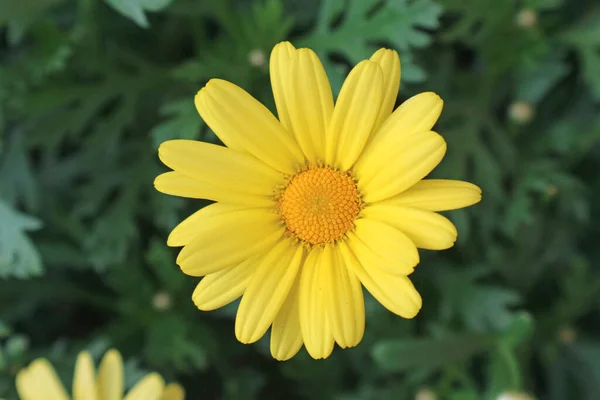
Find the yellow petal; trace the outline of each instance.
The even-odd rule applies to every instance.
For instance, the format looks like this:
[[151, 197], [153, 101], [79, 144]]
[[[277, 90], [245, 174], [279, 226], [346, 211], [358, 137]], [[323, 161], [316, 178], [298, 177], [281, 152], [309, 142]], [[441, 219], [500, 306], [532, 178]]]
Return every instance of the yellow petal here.
[[133, 387], [125, 397], [124, 400], [159, 400], [164, 390], [164, 381], [160, 375], [156, 373], [149, 373]]
[[368, 60], [364, 60], [355, 66], [346, 79], [342, 87], [336, 103], [326, 138], [326, 163], [345, 172], [355, 163], [370, 135], [379, 111], [383, 93], [383, 75], [379, 64]]
[[443, 138], [435, 132], [428, 131], [409, 136], [394, 148], [384, 147], [378, 149], [373, 158], [368, 163], [378, 167], [378, 173], [370, 178], [357, 174], [359, 188], [363, 194], [363, 200], [367, 203], [377, 202], [394, 196], [409, 188], [427, 175], [437, 166], [444, 156], [446, 151], [446, 144]]
[[43, 398], [43, 392], [36, 386], [35, 381], [31, 378], [30, 373], [27, 367], [25, 367], [18, 372], [16, 378], [16, 386], [18, 395], [21, 400], [38, 400]]
[[289, 42], [285, 41], [277, 44], [272, 50], [270, 58], [270, 77], [272, 89], [278, 114], [279, 119], [283, 126], [291, 133], [290, 110], [286, 97], [290, 92], [289, 86], [291, 82], [289, 78], [292, 57], [296, 50], [294, 46]]
[[200, 310], [209, 311], [225, 306], [242, 295], [248, 285], [254, 271], [256, 271], [256, 265], [257, 261], [256, 256], [243, 261], [239, 264], [221, 271], [210, 274], [203, 278], [194, 291], [192, 297], [194, 303]]
[[95, 379], [95, 370], [92, 358], [88, 352], [84, 351], [79, 354], [76, 363], [73, 381], [73, 400], [97, 400], [97, 391]]
[[175, 383], [169, 383], [165, 388], [159, 400], [184, 400], [185, 396], [185, 392], [184, 388], [180, 385]]
[[[326, 269], [331, 266], [323, 262], [323, 254], [325, 250], [319, 247], [313, 247], [307, 256], [301, 273], [299, 291], [299, 314], [303, 341], [309, 354], [315, 359], [327, 358], [333, 350], [334, 340], [329, 321], [327, 317], [325, 292], [333, 285], [329, 280], [330, 275]], [[331, 252], [331, 248], [327, 251]]]
[[355, 230], [348, 233], [348, 244], [360, 262], [367, 268], [375, 268], [380, 269], [392, 274], [403, 275], [407, 275], [413, 272], [415, 267], [419, 261], [419, 255], [415, 245], [404, 233], [393, 227], [383, 222], [377, 220], [362, 218], [355, 221]]
[[303, 254], [303, 248], [298, 244], [294, 244], [291, 239], [284, 239], [279, 242], [259, 263], [243, 296], [236, 316], [235, 327], [235, 333], [238, 340], [243, 343], [253, 343], [260, 339], [265, 333], [276, 317], [288, 295], [297, 275]]
[[300, 166], [304, 164], [304, 158], [297, 144], [281, 124], [270, 112], [267, 108], [242, 89], [232, 83], [218, 79], [212, 79], [207, 84], [196, 96], [195, 101], [198, 111], [207, 124], [226, 145], [234, 149], [241, 148], [272, 167], [282, 172], [289, 174], [295, 173]]
[[121, 354], [116, 350], [110, 349], [105, 354], [100, 364], [98, 374], [97, 380], [98, 396], [99, 400], [121, 400], [124, 392], [123, 371], [123, 364]]
[[327, 128], [330, 122], [334, 107], [332, 91], [325, 71], [317, 55], [311, 49], [299, 49], [292, 58], [288, 87], [289, 92], [286, 96], [289, 106], [289, 114], [292, 130], [305, 156], [311, 163], [316, 164], [325, 160], [325, 137]]
[[401, 68], [400, 59], [396, 51], [383, 48], [377, 51], [371, 56], [370, 60], [379, 64], [383, 73], [383, 83], [384, 93], [382, 103], [373, 129], [374, 133], [390, 115], [394, 107], [400, 85]]
[[324, 263], [328, 263], [330, 267], [325, 269], [330, 273], [328, 281], [331, 285], [325, 292], [327, 298], [328, 316], [335, 341], [343, 348], [356, 346], [362, 339], [364, 333], [365, 323], [365, 317], [364, 302], [361, 283], [352, 269], [349, 270], [345, 263], [340, 257], [337, 247], [332, 251], [328, 245], [324, 253]]
[[171, 140], [161, 144], [158, 150], [160, 160], [166, 165], [174, 170], [198, 181], [238, 192], [267, 196], [273, 195], [276, 186], [285, 183], [284, 175], [254, 157], [225, 147], [203, 142], [188, 140]]
[[303, 344], [299, 316], [299, 274], [277, 316], [273, 322], [271, 333], [270, 346], [271, 355], [276, 359], [282, 361], [290, 359], [299, 351]]
[[44, 393], [42, 388], [38, 387], [35, 378], [31, 376], [31, 372], [30, 372], [28, 367], [24, 367], [17, 373], [16, 380], [16, 386], [19, 397], [22, 400], [38, 400], [43, 398]]
[[172, 171], [160, 175], [155, 179], [154, 184], [155, 188], [160, 192], [171, 195], [182, 197], [200, 199], [204, 199], [228, 203], [246, 205], [250, 207], [272, 206], [274, 203], [272, 196], [254, 195], [209, 184], [189, 177], [178, 172]]
[[384, 201], [387, 204], [399, 205], [434, 211], [439, 211], [452, 210], [467, 207], [477, 203], [481, 200], [481, 189], [477, 186], [471, 183], [457, 180], [444, 180], [431, 179], [420, 181], [405, 191]]
[[365, 148], [354, 168], [355, 176], [362, 179], [370, 179], [376, 175], [381, 165], [376, 154], [387, 148], [391, 151], [395, 151], [404, 146], [403, 142], [410, 136], [422, 132], [431, 130], [442, 112], [443, 102], [439, 96], [431, 92], [425, 92], [412, 97], [400, 105], [383, 123], [379, 129], [374, 132], [371, 139]]
[[230, 212], [243, 210], [249, 208], [241, 205], [234, 205], [223, 203], [214, 203], [204, 207], [187, 218], [174, 228], [167, 239], [167, 245], [173, 247], [185, 246], [203, 231], [204, 220]]
[[388, 274], [375, 268], [367, 268], [360, 263], [345, 242], [339, 242], [340, 253], [346, 264], [349, 268], [353, 269], [361, 282], [373, 296], [377, 300], [385, 307], [392, 312], [404, 318], [413, 318], [420, 311], [422, 304], [422, 300], [419, 294], [408, 277], [404, 276]]
[[278, 215], [267, 209], [248, 209], [225, 213], [201, 220], [202, 228], [194, 239], [182, 249], [177, 258], [177, 263], [185, 274], [193, 276], [204, 276], [235, 265], [252, 256], [263, 251], [279, 241], [284, 231]]
[[32, 400], [68, 400], [69, 397], [54, 368], [46, 359], [37, 359], [28, 366], [19, 372], [16, 380], [17, 390], [20, 396], [25, 400], [31, 399]]
[[454, 225], [446, 218], [440, 215], [430, 211], [422, 210], [394, 205], [377, 203], [368, 206], [362, 211], [362, 215], [368, 219], [373, 219], [385, 222], [400, 230], [410, 238], [414, 242], [417, 247], [430, 250], [440, 250], [447, 249], [453, 246], [457, 238], [457, 231]]

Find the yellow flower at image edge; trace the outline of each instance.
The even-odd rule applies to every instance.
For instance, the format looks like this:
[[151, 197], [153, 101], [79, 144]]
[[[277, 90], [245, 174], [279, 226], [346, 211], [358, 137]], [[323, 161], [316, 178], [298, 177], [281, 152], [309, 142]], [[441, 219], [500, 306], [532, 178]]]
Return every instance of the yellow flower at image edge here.
[[158, 373], [149, 373], [138, 382], [123, 399], [124, 389], [123, 363], [120, 353], [115, 350], [109, 350], [104, 356], [96, 373], [92, 358], [88, 352], [81, 352], [77, 358], [73, 380], [72, 397], [69, 396], [52, 365], [45, 359], [41, 358], [34, 361], [27, 367], [18, 372], [16, 382], [17, 390], [21, 400], [89, 400], [183, 400], [185, 396], [184, 390], [180, 385], [171, 383], [165, 386], [163, 378]]
[[270, 75], [279, 120], [241, 87], [215, 78], [197, 93], [194, 104], [203, 119], [227, 147], [189, 140], [166, 141], [158, 148], [161, 161], [173, 170], [155, 178], [156, 189], [170, 195], [216, 201], [187, 218], [170, 233], [168, 246], [184, 246], [176, 260], [184, 273], [193, 276], [204, 276], [191, 297], [200, 310], [214, 310], [242, 297], [236, 316], [235, 335], [243, 343], [257, 342], [271, 327], [271, 356], [282, 361], [293, 357], [303, 345], [314, 359], [329, 357], [336, 342], [342, 349], [360, 343], [366, 326], [362, 285], [385, 307], [403, 318], [413, 318], [421, 308], [422, 300], [408, 277], [419, 262], [418, 248], [436, 250], [451, 248], [458, 235], [451, 221], [435, 212], [466, 207], [481, 201], [481, 190], [471, 183], [449, 180], [423, 180], [443, 158], [447, 147], [443, 137], [431, 130], [441, 113], [443, 102], [435, 93], [423, 93], [412, 97], [393, 112], [400, 81], [400, 59], [395, 51], [382, 49], [352, 68], [334, 105], [331, 87], [321, 62], [311, 49], [295, 49], [288, 41], [275, 46], [270, 57]]

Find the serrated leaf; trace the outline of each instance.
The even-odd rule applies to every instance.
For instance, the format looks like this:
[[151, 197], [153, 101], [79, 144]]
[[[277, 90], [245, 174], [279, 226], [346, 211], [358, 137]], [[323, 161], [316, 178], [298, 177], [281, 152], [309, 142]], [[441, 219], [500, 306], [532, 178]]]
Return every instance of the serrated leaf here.
[[0, 195], [7, 201], [12, 204], [24, 203], [25, 210], [36, 210], [39, 205], [39, 197], [38, 186], [27, 152], [26, 148], [21, 137], [17, 137], [7, 142], [6, 150], [0, 160]]
[[164, 141], [176, 139], [183, 139], [196, 140], [199, 138], [201, 129], [203, 125], [203, 121], [199, 116], [195, 108], [191, 98], [187, 98], [169, 102], [163, 105], [160, 110], [161, 115], [167, 119], [152, 129], [151, 133], [153, 145], [156, 149]]
[[[319, 17], [315, 30], [298, 42], [299, 45], [313, 48], [324, 60], [331, 54], [343, 55], [352, 64], [356, 64], [361, 60], [369, 57], [378, 47], [373, 43], [381, 42], [399, 50], [403, 56], [401, 60], [404, 80], [410, 82], [422, 81], [425, 77], [424, 71], [414, 65], [410, 53], [411, 49], [425, 47], [431, 42], [431, 35], [419, 28], [432, 29], [438, 27], [438, 22], [442, 9], [438, 4], [430, 0], [415, 0], [385, 1], [381, 3], [374, 0], [350, 0], [345, 7], [340, 7], [341, 2], [334, 0], [323, 0]], [[340, 25], [334, 25], [334, 21], [338, 19], [338, 13], [344, 9]], [[335, 75], [335, 71], [328, 69], [329, 75]], [[362, 32], [358, 36], [355, 32]]]
[[135, 224], [133, 220], [134, 216], [129, 199], [124, 199], [114, 202], [110, 209], [96, 220], [84, 242], [85, 249], [88, 253], [89, 260], [96, 269], [103, 270], [113, 264], [119, 264], [124, 262], [131, 239], [137, 236], [138, 232]]
[[477, 283], [478, 274], [482, 271], [478, 269], [473, 270], [449, 272], [445, 271], [439, 275], [439, 286], [444, 296], [443, 311], [447, 318], [458, 317], [472, 331], [478, 332], [503, 331], [508, 328], [514, 319], [511, 307], [520, 303], [522, 297], [516, 292], [507, 288]]
[[5, 278], [10, 277], [25, 278], [42, 274], [42, 262], [38, 251], [26, 234], [27, 231], [37, 230], [41, 228], [41, 222], [35, 218], [17, 211], [1, 200], [0, 201], [0, 246], [0, 277]]
[[490, 32], [502, 26], [506, 26], [507, 20], [512, 22], [515, 10], [514, 2], [510, 1], [495, 2], [492, 7], [490, 3], [477, 0], [444, 0], [443, 4], [446, 11], [459, 16], [444, 34], [444, 37], [449, 40], [456, 40], [460, 38], [469, 42], [478, 42], [489, 37]]
[[177, 315], [166, 315], [156, 318], [150, 325], [146, 339], [146, 353], [150, 361], [158, 365], [171, 364], [180, 370], [185, 370], [189, 368], [200, 369], [204, 369], [208, 364], [208, 359], [204, 348], [195, 340], [189, 337], [186, 321]]

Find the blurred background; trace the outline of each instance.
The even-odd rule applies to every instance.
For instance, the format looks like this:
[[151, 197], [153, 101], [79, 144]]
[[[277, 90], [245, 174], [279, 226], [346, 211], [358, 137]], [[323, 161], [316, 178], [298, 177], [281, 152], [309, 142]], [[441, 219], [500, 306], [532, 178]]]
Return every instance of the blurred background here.
[[[96, 357], [112, 346], [121, 350], [127, 363], [127, 385], [149, 370], [183, 383], [190, 399], [249, 399], [432, 400], [525, 399], [525, 392], [537, 399], [600, 399], [600, 201], [600, 3], [589, 0], [0, 0], [0, 397], [15, 400], [14, 378], [18, 370], [37, 357], [49, 358], [69, 388], [76, 354], [86, 348]], [[169, 197], [153, 190], [153, 178], [167, 169], [158, 162], [157, 146], [166, 139], [185, 138], [220, 143], [194, 110], [193, 96], [212, 76], [234, 81], [274, 110], [268, 75], [269, 52], [275, 43], [288, 39], [298, 47], [311, 47], [322, 57], [336, 94], [349, 67], [384, 45], [399, 51], [403, 67], [399, 102], [421, 91], [436, 91], [446, 102], [437, 130], [448, 142], [448, 154], [433, 176], [472, 181], [483, 188], [483, 202], [472, 208], [446, 213], [460, 230], [456, 247], [444, 252], [422, 252], [422, 261], [412, 278], [425, 301], [419, 317], [410, 321], [394, 316], [367, 295], [367, 332], [359, 347], [343, 351], [338, 348], [326, 361], [313, 361], [303, 349], [292, 361], [276, 362], [268, 354], [268, 335], [255, 345], [242, 345], [235, 340], [233, 325], [237, 304], [209, 313], [197, 311], [190, 298], [198, 279], [184, 276], [174, 262], [177, 252], [164, 244], [171, 228], [206, 202]]]

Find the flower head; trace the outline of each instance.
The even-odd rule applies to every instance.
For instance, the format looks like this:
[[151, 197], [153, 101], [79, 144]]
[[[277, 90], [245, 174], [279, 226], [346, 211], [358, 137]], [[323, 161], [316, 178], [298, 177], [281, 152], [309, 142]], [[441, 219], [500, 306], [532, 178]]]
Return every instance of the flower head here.
[[[123, 399], [124, 385], [123, 363], [120, 353], [115, 350], [109, 350], [104, 356], [96, 373], [93, 361], [89, 353], [85, 351], [81, 352], [77, 358], [73, 380], [72, 395], [72, 400], [183, 400], [185, 395], [182, 387], [177, 384], [165, 384], [161, 376], [156, 373], [149, 373], [132, 388]], [[65, 388], [58, 377], [55, 370], [48, 360], [41, 358], [33, 361], [30, 365], [19, 372], [16, 379], [18, 394], [22, 400], [69, 400], [70, 398]]]
[[205, 121], [227, 147], [186, 140], [165, 141], [158, 150], [161, 161], [173, 170], [156, 177], [155, 186], [161, 192], [182, 197], [208, 199], [216, 202], [191, 215], [171, 232], [167, 245], [183, 247], [176, 261], [186, 275], [204, 276], [191, 297], [200, 310], [215, 310], [243, 296], [236, 315], [235, 335], [243, 343], [257, 342], [271, 327], [271, 354], [280, 360], [292, 358], [304, 344], [313, 358], [328, 358], [336, 342], [342, 348], [356, 346], [362, 340], [365, 324], [363, 286], [389, 310], [405, 318], [413, 318], [421, 308], [421, 298], [408, 277], [419, 262], [418, 248], [437, 250], [451, 248], [458, 234], [452, 222], [435, 212], [465, 207], [481, 201], [481, 190], [471, 183], [449, 180], [423, 180], [443, 158], [447, 147], [443, 138], [431, 129], [442, 111], [442, 100], [433, 93], [418, 94], [393, 111], [400, 82], [400, 61], [396, 51], [381, 49], [351, 70], [335, 103], [325, 69], [311, 49], [297, 49], [286, 41], [274, 47], [270, 60], [271, 81], [279, 119], [243, 89], [215, 78], [197, 93], [194, 104]]

